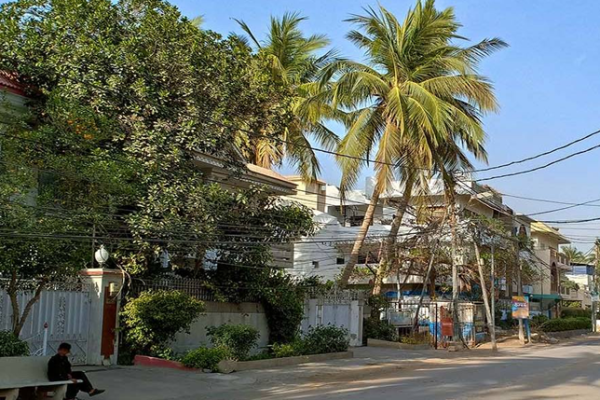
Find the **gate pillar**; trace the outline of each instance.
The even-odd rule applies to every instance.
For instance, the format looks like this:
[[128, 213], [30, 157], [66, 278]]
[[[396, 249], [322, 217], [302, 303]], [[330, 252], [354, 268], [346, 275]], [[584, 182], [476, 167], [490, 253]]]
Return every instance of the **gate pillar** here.
[[118, 270], [98, 268], [82, 270], [81, 277], [88, 283], [92, 285], [93, 289], [90, 294], [90, 307], [87, 362], [91, 365], [116, 365], [118, 353], [118, 314], [120, 303], [120, 289], [123, 283], [123, 274]]

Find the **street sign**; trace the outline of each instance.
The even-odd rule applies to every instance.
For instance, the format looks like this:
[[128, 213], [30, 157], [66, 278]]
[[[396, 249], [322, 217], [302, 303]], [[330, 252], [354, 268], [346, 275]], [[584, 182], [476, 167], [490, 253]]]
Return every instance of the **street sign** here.
[[529, 319], [529, 303], [527, 299], [523, 296], [512, 296], [512, 317], [516, 319]]

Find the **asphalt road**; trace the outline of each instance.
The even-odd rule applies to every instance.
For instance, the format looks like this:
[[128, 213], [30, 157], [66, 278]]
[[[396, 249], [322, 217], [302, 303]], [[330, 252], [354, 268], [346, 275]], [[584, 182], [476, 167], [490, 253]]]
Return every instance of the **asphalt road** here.
[[553, 346], [503, 350], [496, 356], [484, 350], [454, 354], [429, 352], [413, 353], [380, 349], [358, 349], [356, 358], [275, 370], [249, 371], [227, 375], [215, 374], [199, 374], [176, 371], [130, 368], [97, 372], [91, 375], [98, 385], [110, 390], [103, 398], [114, 400], [141, 398], [153, 400], [174, 399], [182, 400], [217, 399], [239, 400], [270, 399], [302, 400], [333, 399], [363, 400], [402, 399], [500, 399], [505, 400], [528, 399], [600, 399], [600, 338], [595, 337]]

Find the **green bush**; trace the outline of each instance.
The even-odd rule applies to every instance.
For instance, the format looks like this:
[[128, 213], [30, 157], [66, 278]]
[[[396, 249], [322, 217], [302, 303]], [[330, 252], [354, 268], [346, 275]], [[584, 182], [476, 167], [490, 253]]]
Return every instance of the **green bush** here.
[[203, 369], [209, 369], [213, 371], [218, 371], [218, 363], [221, 361], [230, 357], [229, 352], [225, 349], [220, 347], [210, 348], [201, 347], [189, 352], [183, 357], [181, 361], [183, 365], [190, 368]]
[[168, 342], [174, 338], [175, 334], [181, 331], [189, 331], [191, 324], [200, 314], [204, 309], [204, 303], [178, 291], [159, 290], [144, 292], [138, 297], [128, 302], [123, 309], [122, 316], [126, 339], [136, 354], [155, 355], [163, 352]]
[[591, 310], [578, 308], [563, 308], [561, 312], [561, 318], [569, 318], [584, 317], [592, 319], [591, 318]]
[[269, 277], [261, 286], [257, 292], [257, 296], [260, 300], [265, 310], [269, 329], [269, 339], [271, 343], [289, 343], [294, 341], [298, 337], [301, 323], [304, 316], [304, 310], [305, 288], [301, 285], [296, 283], [290, 275], [277, 274]]
[[540, 327], [550, 319], [547, 316], [543, 315], [536, 315], [531, 318], [531, 323], [530, 321], [531, 327], [532, 329], [536, 329]]
[[364, 319], [363, 326], [363, 337], [366, 342], [367, 337], [368, 338], [391, 341], [397, 341], [397, 329], [391, 324], [385, 320], [380, 320], [376, 318], [371, 318]]
[[0, 331], [0, 357], [6, 357], [29, 356], [29, 349], [28, 344], [24, 341], [15, 336], [12, 332], [8, 331]]
[[331, 325], [325, 326], [311, 327], [308, 332], [302, 340], [302, 354], [317, 354], [347, 351], [349, 345], [348, 330], [344, 328], [339, 328]]
[[272, 347], [272, 352], [274, 357], [277, 358], [289, 357], [298, 356], [302, 355], [304, 346], [304, 343], [300, 340], [291, 343], [285, 344], [281, 344], [275, 343]]
[[214, 326], [206, 328], [207, 332], [207, 335], [211, 337], [211, 341], [215, 347], [221, 347], [229, 351], [232, 356], [237, 359], [242, 360], [246, 359], [251, 349], [255, 347], [260, 337], [258, 330], [248, 325], [233, 325], [225, 324], [215, 328]]
[[556, 332], [574, 330], [587, 329], [591, 329], [591, 321], [589, 318], [579, 317], [574, 318], [565, 318], [553, 319], [549, 320], [540, 326], [540, 330], [547, 332]]

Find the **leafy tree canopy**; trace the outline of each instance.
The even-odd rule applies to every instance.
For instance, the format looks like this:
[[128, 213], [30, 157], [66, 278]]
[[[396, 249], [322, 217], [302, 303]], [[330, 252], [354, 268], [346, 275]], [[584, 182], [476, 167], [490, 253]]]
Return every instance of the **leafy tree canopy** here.
[[0, 134], [1, 157], [0, 164], [0, 243], [4, 256], [0, 274], [49, 279], [49, 275], [68, 274], [91, 262], [90, 242], [110, 244], [113, 262], [133, 273], [147, 273], [161, 263], [156, 256], [168, 249], [173, 266], [198, 272], [208, 249], [218, 249], [215, 258], [224, 268], [261, 267], [270, 264], [270, 244], [284, 242], [313, 230], [310, 213], [300, 206], [279, 204], [258, 188], [234, 192], [208, 180], [194, 160], [198, 152], [218, 156], [235, 168], [236, 138], [249, 132], [279, 135], [291, 118], [291, 97], [285, 86], [274, 80], [262, 55], [252, 54], [251, 49], [236, 37], [224, 38], [213, 32], [201, 30], [169, 4], [159, 0], [20, 0], [0, 5], [0, 70], [14, 72], [29, 93], [28, 113], [4, 126]]

